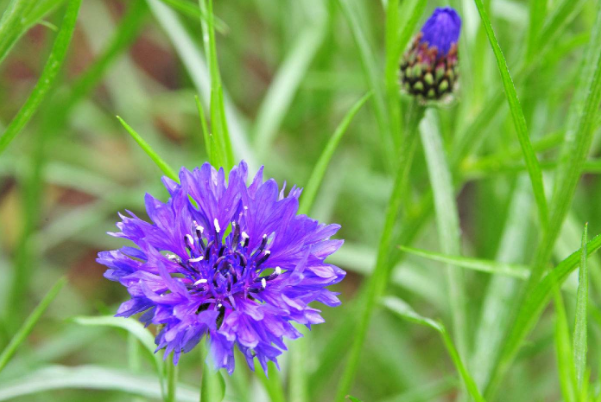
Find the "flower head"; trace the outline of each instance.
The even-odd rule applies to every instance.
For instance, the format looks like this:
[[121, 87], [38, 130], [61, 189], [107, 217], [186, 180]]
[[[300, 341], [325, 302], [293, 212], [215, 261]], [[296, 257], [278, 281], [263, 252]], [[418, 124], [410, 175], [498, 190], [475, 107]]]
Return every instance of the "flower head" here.
[[405, 91], [423, 100], [438, 100], [447, 95], [452, 93], [458, 78], [458, 57], [457, 46], [461, 29], [461, 19], [455, 10], [450, 7], [436, 9], [413, 40], [411, 48], [406, 52], [401, 63], [401, 74], [402, 86]]
[[329, 240], [339, 229], [339, 225], [324, 225], [304, 215], [296, 215], [301, 190], [294, 186], [286, 196], [273, 179], [263, 181], [262, 168], [247, 187], [247, 165], [242, 162], [231, 170], [227, 183], [223, 169], [217, 171], [207, 163], [191, 172], [182, 167], [179, 176], [180, 184], [163, 177], [171, 198], [165, 204], [147, 193], [145, 201], [147, 213], [153, 223], [140, 219], [130, 212], [117, 225], [121, 231], [112, 235], [130, 240], [137, 246], [99, 253], [98, 262], [109, 267], [104, 276], [126, 287], [132, 298], [120, 306], [116, 316], [128, 317], [143, 312], [140, 320], [147, 325], [154, 324], [161, 328], [156, 338], [157, 350], [165, 348], [165, 356], [172, 352], [176, 364], [182, 352], [190, 352], [206, 334], [210, 340], [211, 357], [216, 368], [226, 368], [231, 375], [234, 369], [234, 345], [244, 354], [251, 369], [255, 356], [266, 371], [268, 359], [277, 363], [277, 358], [286, 348], [282, 338], [296, 339], [302, 335], [291, 323], [295, 322], [309, 326], [324, 322], [319, 310], [308, 306], [313, 300], [332, 307], [340, 303], [336, 295], [325, 287], [342, 281], [345, 271], [323, 261], [341, 246], [343, 240]]

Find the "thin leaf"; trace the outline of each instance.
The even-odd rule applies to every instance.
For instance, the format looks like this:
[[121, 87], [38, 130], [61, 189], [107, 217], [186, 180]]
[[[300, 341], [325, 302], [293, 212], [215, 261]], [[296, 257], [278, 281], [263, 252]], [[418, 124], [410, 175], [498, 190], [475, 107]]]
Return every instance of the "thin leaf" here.
[[[164, 364], [162, 359], [155, 352], [156, 346], [152, 334], [138, 321], [131, 319], [125, 319], [121, 317], [108, 316], [94, 317], [87, 317], [81, 316], [71, 319], [76, 323], [85, 326], [94, 326], [120, 328], [125, 330], [139, 340], [152, 359], [158, 376], [161, 377], [164, 370]], [[164, 396], [165, 394], [163, 381], [161, 379], [160, 384]]]
[[555, 304], [556, 317], [555, 324], [555, 342], [557, 359], [557, 363], [562, 394], [565, 401], [572, 402], [576, 402], [576, 378], [570, 338], [569, 326], [564, 304], [558, 286], [554, 286], [553, 289]]
[[160, 157], [144, 139], [124, 121], [121, 117], [117, 116], [117, 118], [119, 121], [131, 136], [146, 153], [155, 163], [164, 174], [170, 178], [175, 181], [180, 181], [175, 171]]
[[36, 85], [25, 103], [11, 122], [3, 134], [0, 138], [0, 155], [7, 148], [12, 141], [22, 130], [37, 110], [41, 103], [52, 87], [65, 58], [75, 27], [81, 0], [71, 0], [68, 6], [59, 32], [56, 38], [46, 64]]
[[440, 334], [450, 356], [458, 372], [462, 378], [467, 389], [472, 398], [476, 401], [485, 401], [480, 393], [474, 381], [463, 362], [445, 328], [443, 324], [428, 318], [422, 316], [417, 313], [406, 303], [402, 300], [394, 297], [386, 297], [383, 301], [384, 306], [394, 313], [411, 322], [429, 327], [435, 330]]
[[[493, 372], [492, 379], [488, 386], [488, 393], [494, 391], [497, 383], [510, 366], [523, 340], [532, 329], [538, 320], [544, 308], [547, 304], [551, 296], [555, 286], [560, 286], [574, 270], [578, 267], [581, 262], [581, 250], [578, 250], [565, 259], [552, 270], [545, 275], [542, 279], [526, 296], [525, 300], [521, 303], [517, 316], [502, 348], [499, 361]], [[598, 235], [587, 243], [586, 248], [587, 257], [597, 251], [601, 246], [601, 235]]]
[[315, 165], [306, 187], [305, 186], [299, 208], [299, 214], [308, 214], [310, 211], [318, 191], [331, 159], [338, 145], [355, 115], [372, 95], [370, 92], [355, 103], [338, 126], [323, 151], [318, 161]]
[[[45, 392], [44, 398], [49, 399], [51, 390], [76, 389], [86, 389], [110, 391], [117, 391], [148, 398], [156, 399], [161, 398], [161, 389], [156, 377], [135, 374], [126, 371], [87, 365], [74, 367], [56, 366], [46, 367], [32, 372], [18, 379], [0, 384], [0, 401], [10, 401], [20, 398]], [[186, 402], [199, 402], [199, 392], [186, 384], [178, 384], [177, 401]]]
[[[453, 187], [452, 177], [446, 159], [439, 131], [434, 122], [435, 113], [428, 113], [426, 119], [423, 120], [420, 128], [421, 138], [425, 154], [429, 177], [434, 196], [434, 202], [438, 232], [438, 240], [444, 254], [451, 255], [461, 255], [459, 220]], [[459, 353], [465, 356], [467, 352], [467, 319], [463, 271], [454, 269], [448, 265], [447, 270], [447, 284], [450, 310], [453, 323], [453, 330]]]
[[528, 170], [538, 208], [540, 221], [543, 227], [547, 224], [548, 216], [548, 210], [541, 170], [538, 160], [530, 142], [526, 120], [515, 89], [505, 58], [494, 33], [490, 19], [481, 0], [475, 0], [482, 22], [495, 56], [501, 76], [507, 99], [520, 144]]
[[11, 359], [19, 347], [25, 340], [46, 310], [58, 295], [60, 291], [67, 282], [67, 279], [63, 277], [57, 281], [33, 311], [27, 318], [21, 327], [13, 337], [10, 342], [0, 355], [0, 372], [2, 371]]
[[529, 276], [529, 267], [517, 264], [511, 264], [488, 260], [469, 258], [461, 256], [453, 256], [421, 249], [414, 248], [410, 247], [400, 246], [403, 251], [435, 261], [481, 272], [518, 278], [526, 280]]
[[308, 70], [310, 65], [321, 45], [325, 36], [325, 23], [320, 21], [307, 25], [299, 35], [282, 64], [279, 68], [259, 108], [255, 126], [253, 131], [256, 139], [255, 148], [265, 158], [271, 151], [271, 147], [283, 120], [302, 81]]
[[25, 17], [30, 14], [36, 3], [36, 0], [11, 0], [4, 12], [0, 21], [0, 63], [4, 60], [10, 50], [17, 40], [26, 30], [24, 23]]
[[587, 317], [588, 295], [588, 282], [587, 259], [588, 224], [585, 224], [582, 239], [582, 247], [581, 260], [579, 272], [579, 283], [577, 293], [573, 347], [575, 371], [578, 390], [582, 393], [583, 383], [587, 381], [585, 375], [586, 369], [587, 341]]
[[[202, 12], [200, 8], [185, 0], [159, 0], [170, 6], [174, 9], [179, 11], [191, 18], [197, 19], [201, 18], [208, 22], [208, 16]], [[214, 18], [215, 24], [215, 28], [220, 32], [224, 33], [228, 31], [228, 28], [224, 22], [218, 18]]]

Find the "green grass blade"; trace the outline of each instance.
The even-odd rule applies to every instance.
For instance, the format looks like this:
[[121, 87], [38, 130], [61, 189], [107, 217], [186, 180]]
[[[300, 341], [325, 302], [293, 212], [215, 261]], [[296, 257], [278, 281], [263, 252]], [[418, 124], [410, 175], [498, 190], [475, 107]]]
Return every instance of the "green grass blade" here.
[[384, 306], [394, 313], [409, 321], [432, 328], [437, 331], [440, 335], [454, 364], [457, 371], [460, 375], [471, 397], [476, 401], [485, 401], [480, 393], [477, 386], [462, 360], [445, 328], [443, 324], [428, 318], [422, 316], [417, 313], [408, 305], [400, 299], [392, 297], [386, 297], [383, 302]]
[[0, 138], [0, 154], [7, 148], [12, 141], [21, 131], [29, 121], [40, 105], [42, 101], [51, 89], [64, 61], [75, 27], [80, 4], [82, 0], [71, 0], [66, 11], [60, 30], [56, 38], [50, 54], [40, 77], [36, 85], [25, 103], [11, 122], [3, 134]]
[[[146, 0], [153, 14], [171, 41], [205, 106], [210, 105], [211, 87], [211, 75], [207, 68], [207, 64], [196, 44], [173, 10], [158, 0]], [[223, 93], [225, 115], [228, 125], [228, 131], [232, 140], [231, 144], [236, 157], [245, 160], [248, 164], [251, 170], [258, 168], [258, 163], [247, 138], [246, 130], [239, 112]]]
[[381, 74], [376, 63], [377, 58], [374, 55], [356, 10], [353, 4], [354, 0], [337, 0], [347, 21], [357, 45], [369, 89], [374, 95], [374, 103], [376, 118], [385, 160], [390, 167], [395, 166], [394, 162], [396, 155], [395, 151], [396, 147], [389, 128], [389, 117], [387, 113], [386, 100], [386, 94], [381, 82]]
[[175, 181], [180, 181], [175, 171], [160, 157], [144, 139], [119, 116], [116, 117], [131, 136], [151, 159], [152, 159], [159, 168], [168, 177]]
[[[107, 391], [116, 391], [148, 398], [154, 400], [162, 398], [161, 390], [156, 378], [152, 376], [134, 374], [128, 371], [107, 368], [97, 366], [85, 365], [72, 367], [60, 366], [52, 366], [39, 369], [14, 380], [0, 384], [0, 401], [13, 401], [17, 398], [24, 400], [32, 400], [28, 396], [44, 393], [40, 400], [50, 400], [51, 391], [56, 390], [75, 389]], [[182, 383], [178, 384], [177, 402], [198, 402], [199, 398], [198, 390]]]
[[558, 287], [554, 285], [553, 289], [556, 315], [555, 326], [555, 341], [558, 369], [561, 389], [564, 401], [569, 402], [576, 402], [576, 381], [570, 336], [569, 326], [564, 304]]
[[58, 295], [61, 290], [67, 282], [67, 278], [61, 278], [55, 283], [38, 305], [27, 318], [21, 327], [13, 337], [10, 342], [0, 355], [0, 372], [4, 369], [19, 347], [25, 340], [46, 310]]
[[591, 146], [594, 132], [593, 128], [598, 118], [596, 112], [601, 102], [601, 4], [598, 3], [596, 20], [589, 44], [586, 50], [578, 85], [568, 113], [565, 142], [562, 150], [554, 187], [549, 224], [544, 232], [536, 252], [528, 288], [534, 287], [544, 271], [565, 218], [572, 202], [583, 167]]
[[425, 109], [415, 104], [415, 112], [411, 117], [407, 139], [402, 150], [403, 151], [395, 177], [393, 186], [386, 210], [384, 226], [380, 239], [374, 272], [367, 284], [364, 291], [359, 297], [362, 302], [355, 334], [349, 354], [349, 358], [338, 386], [336, 401], [343, 402], [351, 387], [358, 367], [362, 348], [366, 337], [372, 314], [378, 300], [384, 293], [388, 284], [391, 269], [390, 258], [390, 251], [393, 247], [394, 238], [393, 233], [404, 201], [405, 191], [408, 186], [409, 174], [413, 160], [417, 141], [417, 127], [423, 116]]
[[401, 246], [401, 250], [408, 253], [426, 258], [430, 260], [439, 262], [450, 265], [487, 273], [498, 275], [513, 277], [526, 280], [529, 276], [529, 267], [522, 265], [505, 263], [489, 260], [469, 258], [460, 256], [453, 256], [416, 248]]
[[587, 381], [585, 377], [586, 367], [587, 343], [587, 317], [588, 295], [588, 281], [587, 258], [588, 224], [586, 224], [584, 228], [582, 239], [582, 247], [581, 260], [579, 272], [579, 282], [577, 294], [574, 335], [573, 342], [574, 361], [576, 376], [576, 380], [579, 391], [583, 390], [583, 383]]
[[[493, 393], [500, 380], [510, 366], [517, 353], [522, 342], [527, 335], [533, 328], [550, 298], [554, 287], [556, 286], [560, 287], [567, 277], [578, 267], [581, 262], [581, 250], [578, 250], [565, 259], [552, 270], [545, 275], [542, 279], [526, 296], [525, 300], [521, 304], [517, 316], [502, 348], [499, 361], [493, 372], [492, 379], [488, 386], [487, 393]], [[587, 243], [586, 250], [588, 256], [597, 251], [601, 246], [601, 235], [598, 235]]]
[[338, 126], [323, 151], [318, 161], [315, 165], [312, 172], [306, 187], [305, 186], [299, 208], [299, 214], [308, 214], [310, 211], [331, 159], [337, 147], [355, 115], [372, 95], [370, 92], [355, 103]]
[[273, 142], [303, 78], [307, 73], [310, 65], [321, 45], [325, 36], [325, 22], [316, 22], [308, 25], [298, 36], [289, 53], [275, 75], [274, 79], [267, 92], [259, 108], [254, 129], [255, 143], [255, 149], [264, 157], [270, 154]]
[[495, 56], [501, 76], [505, 92], [515, 127], [533, 188], [535, 198], [538, 208], [540, 221], [543, 227], [547, 224], [548, 216], [548, 210], [541, 169], [537, 158], [530, 141], [526, 120], [515, 89], [505, 58], [494, 33], [490, 19], [481, 0], [475, 0], [482, 22]]
[[[451, 255], [461, 255], [461, 249], [459, 220], [451, 173], [448, 166], [440, 133], [434, 122], [435, 113], [428, 113], [421, 126], [420, 133], [425, 154], [429, 177], [434, 196], [434, 203], [439, 244], [444, 254]], [[450, 264], [447, 268], [447, 280], [449, 303], [453, 325], [453, 331], [460, 355], [466, 356], [467, 350], [467, 335], [469, 331], [467, 324], [466, 304], [464, 286], [464, 271], [454, 269]]]
[[30, 14], [36, 3], [36, 0], [11, 0], [4, 12], [0, 21], [0, 63], [3, 61], [16, 41], [24, 32], [24, 20], [26, 15]]
[[[207, 22], [209, 18], [206, 13], [203, 13], [199, 7], [194, 5], [188, 1], [184, 0], [160, 0], [165, 4], [171, 6], [173, 9], [177, 10], [191, 18], [198, 20], [198, 19], [202, 19]], [[221, 20], [215, 17], [214, 19], [215, 29], [220, 32], [224, 33], [228, 31], [228, 28], [225, 23]]]

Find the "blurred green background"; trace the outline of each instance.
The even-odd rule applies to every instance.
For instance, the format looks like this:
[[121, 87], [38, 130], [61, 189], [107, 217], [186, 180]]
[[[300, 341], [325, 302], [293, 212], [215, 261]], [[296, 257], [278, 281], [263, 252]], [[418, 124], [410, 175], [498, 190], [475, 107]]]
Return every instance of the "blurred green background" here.
[[[128, 365], [128, 336], [124, 330], [79, 325], [69, 320], [72, 316], [110, 314], [128, 297], [124, 288], [101, 277], [105, 268], [95, 263], [96, 252], [125, 245], [105, 232], [114, 230], [118, 212], [127, 209], [144, 216], [143, 201], [146, 192], [166, 200], [159, 170], [130, 137], [114, 116], [122, 116], [172, 167], [197, 167], [207, 160], [194, 95], [208, 101], [210, 89], [196, 1], [87, 0], [82, 3], [67, 57], [53, 88], [23, 131], [0, 157], [0, 348], [4, 347], [32, 309], [59, 277], [66, 275], [69, 282], [0, 377], [0, 395], [20, 384], [25, 389], [43, 384], [45, 366], [106, 368], [85, 376], [117, 384], [111, 373], [142, 389], [153, 383], [152, 364], [144, 358], [140, 367]], [[340, 223], [345, 246], [330, 259], [349, 273], [338, 289], [344, 305], [335, 309], [323, 308], [327, 323], [313, 328], [307, 347], [308, 401], [332, 401], [354, 333], [344, 325], [358, 313], [353, 299], [373, 268], [396, 158], [385, 143], [388, 114], [384, 81], [386, 58], [386, 0], [216, 0], [217, 48], [232, 142], [236, 156], [247, 160], [253, 170], [264, 164], [267, 176], [303, 187], [330, 136], [353, 104], [370, 90], [373, 98], [357, 113], [331, 162], [310, 215], [322, 221]], [[493, 53], [472, 0], [450, 2], [464, 19], [460, 47], [461, 79], [456, 98], [426, 116], [440, 131], [456, 188], [463, 256], [527, 265], [541, 233], [531, 189]], [[584, 45], [589, 43], [597, 7], [595, 1], [562, 1], [484, 0], [511, 71], [547, 185], [552, 182], [570, 104], [579, 75]], [[352, 391], [366, 401], [449, 401], [458, 398], [461, 382], [436, 331], [401, 320], [384, 309], [378, 309], [372, 320]], [[0, 66], [0, 124], [5, 128], [24, 103], [40, 75], [64, 14], [66, 0], [40, 0], [36, 6], [40, 17], [16, 43]], [[506, 377], [498, 401], [552, 401], [561, 399], [554, 340], [556, 314], [548, 307]], [[470, 353], [463, 358], [479, 385], [490, 359], [486, 341], [499, 321], [489, 295], [493, 286], [501, 296], [495, 302], [510, 303], [518, 280], [469, 270], [465, 271]], [[391, 250], [396, 262], [389, 293], [400, 297], [422, 314], [450, 324], [443, 264]], [[553, 252], [556, 263], [579, 248], [583, 224], [588, 221], [591, 237], [601, 230], [599, 136], [595, 136], [577, 193]], [[431, 188], [422, 146], [418, 145], [396, 243], [440, 252], [436, 224], [426, 197]], [[598, 391], [601, 277], [598, 256], [590, 258], [589, 353], [592, 392]], [[59, 389], [15, 398], [19, 401], [127, 401], [137, 397], [122, 390]], [[269, 400], [260, 380], [238, 359], [235, 377], [227, 379], [229, 400], [256, 401]], [[201, 366], [197, 352], [182, 357], [179, 369], [180, 381], [198, 390]], [[574, 273], [563, 288], [570, 324], [573, 320], [577, 278]], [[450, 3], [428, 0], [417, 22], [418, 28], [433, 9]], [[283, 355], [280, 382], [288, 390], [289, 356]], [[409, 100], [403, 97], [398, 107], [405, 118]], [[415, 7], [420, 1], [403, 0], [400, 7]], [[119, 377], [119, 370], [129, 370], [131, 377]], [[546, 5], [538, 11], [531, 3]]]

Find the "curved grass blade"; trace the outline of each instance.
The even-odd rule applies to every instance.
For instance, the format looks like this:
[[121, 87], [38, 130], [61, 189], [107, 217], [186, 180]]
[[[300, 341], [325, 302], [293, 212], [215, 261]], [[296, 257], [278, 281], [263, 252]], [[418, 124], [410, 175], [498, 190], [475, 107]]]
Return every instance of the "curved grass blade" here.
[[174, 170], [159, 156], [145, 140], [123, 120], [121, 117], [117, 116], [117, 118], [130, 135], [155, 163], [163, 172], [168, 177], [175, 181], [179, 181], [178, 177]]
[[[120, 328], [125, 330], [139, 341], [151, 357], [158, 375], [162, 376], [164, 369], [164, 362], [155, 352], [156, 346], [152, 335], [140, 322], [130, 319], [125, 319], [121, 317], [108, 316], [94, 317], [87, 317], [82, 316], [78, 317], [74, 317], [72, 321], [80, 325], [87, 326], [94, 326]], [[164, 382], [161, 380], [161, 389], [164, 390]]]
[[338, 145], [355, 115], [372, 95], [372, 93], [368, 93], [355, 103], [338, 126], [323, 151], [318, 161], [315, 165], [306, 187], [305, 187], [299, 208], [299, 214], [308, 214], [310, 211], [330, 161]]
[[581, 393], [584, 387], [583, 384], [586, 380], [585, 374], [586, 370], [587, 352], [587, 322], [588, 290], [587, 250], [588, 234], [588, 224], [585, 224], [582, 239], [582, 246], [581, 261], [579, 273], [579, 282], [577, 294], [574, 335], [573, 342], [574, 361], [576, 376], [576, 381], [579, 392]]
[[400, 246], [400, 249], [407, 253], [423, 257], [435, 261], [481, 272], [523, 279], [529, 278], [529, 267], [517, 264], [509, 264], [490, 260], [476, 259], [459, 256], [453, 256], [410, 247]]
[[414, 323], [432, 328], [440, 334], [449, 354], [469, 393], [474, 400], [480, 402], [485, 401], [480, 393], [476, 384], [467, 369], [455, 347], [445, 327], [442, 323], [433, 320], [422, 316], [417, 313], [406, 303], [402, 300], [394, 297], [386, 297], [383, 301], [384, 306], [394, 313], [407, 320]]
[[540, 222], [545, 228], [548, 218], [548, 210], [541, 169], [538, 160], [530, 142], [526, 120], [515, 89], [505, 58], [494, 33], [490, 19], [481, 0], [475, 0], [482, 22], [496, 59], [501, 76], [506, 96], [525, 161], [531, 181], [538, 209]]
[[[0, 384], [0, 401], [9, 401], [41, 393], [47, 393], [53, 390], [74, 389], [83, 389], [113, 391], [117, 391], [148, 398], [157, 399], [161, 398], [161, 390], [156, 377], [136, 374], [126, 371], [88, 365], [71, 367], [61, 366], [53, 366], [42, 368], [15, 380]], [[187, 385], [179, 383], [177, 390], [177, 401], [186, 402], [198, 402], [199, 398], [198, 391]]]
[[29, 121], [38, 108], [40, 104], [52, 87], [64, 60], [74, 31], [81, 0], [71, 0], [68, 6], [59, 32], [56, 38], [50, 54], [40, 77], [36, 85], [25, 103], [11, 122], [3, 134], [0, 138], [0, 154], [5, 150], [12, 141], [21, 131]]
[[574, 369], [574, 364], [570, 339], [569, 326], [562, 296], [556, 283], [553, 288], [555, 309], [556, 314], [555, 321], [555, 343], [558, 369], [561, 391], [563, 396], [563, 400], [567, 402], [576, 402], [576, 377]]
[[52, 302], [58, 295], [60, 291], [67, 282], [67, 279], [63, 277], [57, 281], [29, 316], [21, 327], [13, 337], [10, 342], [0, 355], [0, 372], [3, 370], [15, 353], [19, 346], [23, 343], [43, 314]]
[[[159, 0], [162, 2], [181, 12], [189, 17], [196, 19], [202, 19], [208, 21], [209, 18], [205, 12], [204, 14], [200, 8], [185, 0]], [[215, 17], [214, 20], [216, 30], [223, 33], [227, 32], [228, 28], [225, 23], [221, 20]]]

